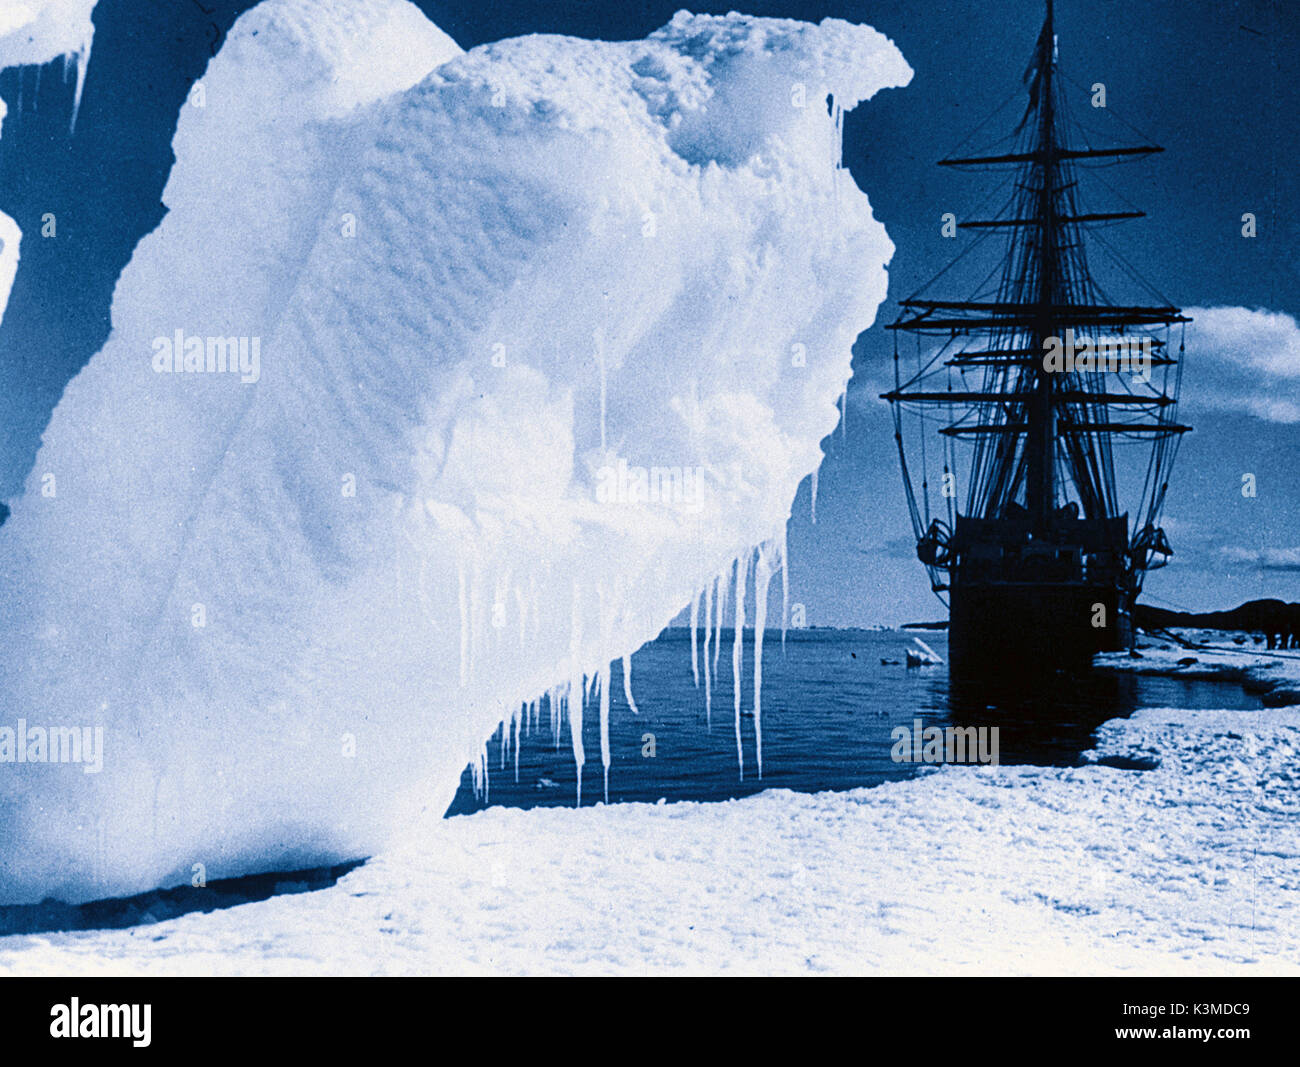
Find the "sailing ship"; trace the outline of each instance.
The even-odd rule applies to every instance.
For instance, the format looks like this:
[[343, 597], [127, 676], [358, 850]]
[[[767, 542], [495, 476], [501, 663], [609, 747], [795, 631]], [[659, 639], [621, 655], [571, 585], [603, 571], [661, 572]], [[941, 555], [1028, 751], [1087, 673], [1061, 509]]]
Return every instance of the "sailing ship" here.
[[[935, 279], [901, 302], [894, 330], [895, 388], [882, 396], [890, 403], [918, 556], [949, 611], [949, 662], [954, 673], [969, 674], [1085, 668], [1096, 652], [1132, 648], [1132, 610], [1147, 571], [1166, 564], [1173, 549], [1159, 523], [1178, 443], [1190, 427], [1176, 422], [1187, 317], [1151, 288], [1153, 303], [1114, 302], [1088, 267], [1101, 227], [1143, 216], [1139, 210], [1088, 212], [1079, 189], [1079, 176], [1097, 165], [1141, 158], [1163, 150], [1154, 144], [1089, 146], [1075, 138], [1058, 59], [1053, 0], [1047, 0], [1045, 19], [1025, 75], [1029, 101], [1018, 126], [1000, 144], [1004, 151], [945, 158], [941, 166], [1010, 172], [1010, 191], [1002, 214], [958, 223], [978, 235], [972, 245], [1003, 238], [1006, 250], [984, 283], [962, 300], [928, 298]], [[916, 367], [903, 358], [899, 338], [916, 337]], [[1106, 241], [1105, 248], [1126, 268], [1128, 262]]]

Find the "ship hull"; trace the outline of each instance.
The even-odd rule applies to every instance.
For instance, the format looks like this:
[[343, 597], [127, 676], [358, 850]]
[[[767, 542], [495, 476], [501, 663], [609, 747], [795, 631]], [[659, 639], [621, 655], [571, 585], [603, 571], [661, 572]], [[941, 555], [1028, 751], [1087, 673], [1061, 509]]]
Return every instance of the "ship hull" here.
[[953, 583], [950, 602], [949, 655], [952, 673], [967, 676], [1029, 675], [1088, 669], [1095, 653], [1130, 649], [1133, 638], [1130, 598], [1115, 584], [1082, 582], [963, 582], [959, 579]]

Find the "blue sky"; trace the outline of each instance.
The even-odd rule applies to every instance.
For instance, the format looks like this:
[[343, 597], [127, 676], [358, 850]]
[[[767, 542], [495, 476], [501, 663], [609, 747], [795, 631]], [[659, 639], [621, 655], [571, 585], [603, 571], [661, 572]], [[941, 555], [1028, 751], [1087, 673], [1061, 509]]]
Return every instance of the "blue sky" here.
[[[1174, 304], [1206, 310], [1189, 330], [1185, 415], [1195, 427], [1180, 453], [1166, 512], [1175, 560], [1147, 582], [1152, 602], [1196, 609], [1229, 606], [1256, 595], [1300, 599], [1300, 339], [1293, 316], [1300, 313], [1300, 229], [1295, 220], [1300, 9], [1264, 0], [1058, 0], [1061, 67], [1074, 84], [1071, 107], [1098, 143], [1140, 141], [1131, 125], [1167, 148], [1160, 157], [1099, 172], [1099, 210], [1130, 201], [1150, 217], [1106, 231], [1105, 238]], [[27, 233], [39, 232], [44, 211], [57, 213], [59, 241], [24, 241], [22, 265], [0, 336], [0, 496], [12, 496], [26, 476], [43, 426], [64, 385], [104, 342], [113, 284], [136, 242], [159, 221], [176, 110], [226, 27], [252, 3], [233, 0], [103, 0], [96, 13], [96, 42], [76, 134], [65, 133], [70, 86], [26, 72], [23, 113], [18, 114], [19, 73], [0, 75], [0, 93], [11, 106], [0, 159], [0, 202]], [[845, 160], [898, 246], [881, 323], [894, 318], [893, 299], [917, 288], [959, 252], [965, 239], [940, 236], [943, 212], [969, 218], [989, 189], [987, 176], [955, 173], [933, 166], [1002, 103], [1007, 105], [987, 128], [989, 141], [1014, 126], [1023, 102], [1015, 95], [1042, 16], [1038, 0], [891, 0], [827, 3], [735, 1], [692, 9], [816, 19], [832, 16], [870, 23], [895, 40], [917, 73], [909, 89], [884, 93], [847, 117]], [[792, 595], [813, 624], [861, 625], [941, 616], [924, 572], [914, 559], [887, 408], [876, 397], [888, 380], [892, 338], [877, 326], [858, 340], [846, 433], [828, 438], [814, 526], [805, 482], [790, 525]], [[666, 22], [681, 3], [526, 0], [485, 5], [480, 0], [416, 0], [462, 47], [534, 31], [619, 39], [640, 37]], [[1097, 81], [1107, 85], [1107, 110], [1091, 109], [1088, 90]], [[1245, 212], [1257, 216], [1257, 237], [1240, 235]], [[1242, 497], [1242, 476], [1255, 474], [1257, 496]]]

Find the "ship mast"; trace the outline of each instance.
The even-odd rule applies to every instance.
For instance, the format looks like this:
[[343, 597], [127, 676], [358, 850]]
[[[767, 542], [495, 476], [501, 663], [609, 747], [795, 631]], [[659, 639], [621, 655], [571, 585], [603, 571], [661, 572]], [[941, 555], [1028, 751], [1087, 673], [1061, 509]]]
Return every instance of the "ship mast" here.
[[[1035, 336], [1037, 351], [1043, 351], [1047, 338], [1056, 334], [1052, 310], [1054, 305], [1066, 302], [1058, 291], [1057, 254], [1058, 237], [1055, 205], [1056, 169], [1053, 82], [1055, 47], [1053, 0], [1047, 0], [1046, 19], [1039, 38], [1036, 59], [1037, 96], [1040, 101], [1040, 115], [1036, 165], [1039, 171], [1038, 239], [1030, 241], [1030, 247], [1037, 250], [1038, 309]], [[1034, 379], [1033, 398], [1029, 406], [1027, 440], [1027, 505], [1037, 534], [1045, 533], [1055, 506], [1055, 406], [1053, 398], [1053, 375], [1046, 373], [1039, 367], [1030, 367]]]
[[[1089, 212], [1079, 206], [1077, 164], [1147, 157], [1163, 150], [1155, 145], [1091, 147], [1070, 145], [1058, 76], [1054, 0], [1047, 0], [1045, 16], [1025, 78], [1029, 100], [1009, 152], [940, 160], [942, 166], [977, 170], [1015, 168], [1015, 183], [1008, 210], [993, 218], [960, 221], [959, 229], [1010, 233], [994, 298], [977, 293], [965, 301], [922, 298], [926, 286], [899, 302], [900, 314], [886, 329], [933, 338], [933, 348], [910, 377], [902, 373], [895, 346], [896, 388], [882, 396], [894, 406], [895, 432], [918, 548], [937, 592], [947, 587], [938, 573], [955, 565], [957, 554], [950, 541], [961, 515], [949, 491], [947, 522], [929, 518], [928, 473], [921, 475], [923, 510], [911, 481], [904, 443], [902, 413], [939, 409], [952, 417], [943, 428], [945, 482], [956, 475], [951, 443], [968, 442], [972, 445], [964, 516], [983, 521], [1025, 521], [1034, 540], [1059, 534], [1063, 508], [1092, 523], [1121, 517], [1113, 444], [1120, 441], [1145, 441], [1152, 452], [1145, 485], [1136, 505], [1126, 568], [1136, 589], [1155, 552], [1167, 554], [1167, 541], [1156, 526], [1178, 437], [1190, 429], [1174, 421], [1181, 381], [1181, 359], [1171, 347], [1169, 328], [1191, 321], [1166, 300], [1144, 305], [1109, 301], [1088, 268], [1085, 238], [1091, 226], [1143, 217], [1142, 211]], [[1066, 337], [1095, 344], [1141, 341], [1155, 376], [1143, 382], [1112, 367], [1049, 368], [1043, 359], [1054, 338], [1065, 344]], [[982, 375], [982, 381], [967, 383], [971, 372]]]

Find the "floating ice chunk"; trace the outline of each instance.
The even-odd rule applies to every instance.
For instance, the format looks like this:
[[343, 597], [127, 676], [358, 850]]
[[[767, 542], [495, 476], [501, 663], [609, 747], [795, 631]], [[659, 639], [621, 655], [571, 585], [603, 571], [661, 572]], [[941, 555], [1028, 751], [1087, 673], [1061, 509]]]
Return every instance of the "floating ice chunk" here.
[[935, 650], [919, 638], [914, 637], [915, 649], [906, 649], [906, 663], [908, 667], [941, 665], [944, 661]]
[[[370, 854], [425, 810], [444, 811], [469, 761], [488, 786], [483, 746], [508, 710], [546, 691], [569, 719], [581, 783], [584, 685], [595, 676], [604, 707], [610, 663], [654, 637], [708, 582], [783, 530], [798, 484], [816, 468], [850, 369], [850, 348], [883, 299], [891, 244], [846, 170], [824, 177], [837, 133], [824, 94], [851, 105], [911, 76], [895, 47], [869, 27], [681, 14], [647, 41], [610, 43], [541, 36], [500, 42], [444, 61], [455, 46], [399, 3], [271, 2], [243, 17], [204, 78], [209, 107], [181, 116], [164, 223], [139, 248], [116, 289], [111, 340], [68, 388], [51, 421], [29, 487], [0, 533], [0, 598], [9, 619], [0, 647], [0, 689], [14, 718], [105, 726], [103, 773], [0, 767], [0, 900], [88, 899], [188, 881], [195, 861], [213, 878]], [[259, 377], [153, 371], [153, 343], [180, 330], [188, 337], [261, 337]], [[527, 588], [534, 629], [523, 648], [494, 589]], [[614, 449], [655, 491], [604, 494]], [[356, 11], [399, 33], [340, 30]], [[787, 355], [796, 341], [818, 356], [793, 369]], [[43, 473], [57, 474], [57, 498], [41, 494]], [[247, 163], [232, 180], [230, 144]], [[591, 343], [602, 328], [601, 375]]]

